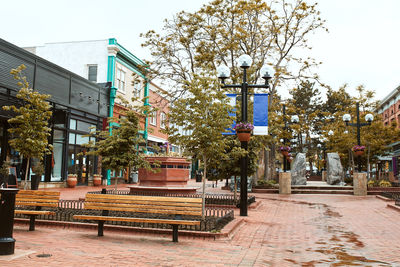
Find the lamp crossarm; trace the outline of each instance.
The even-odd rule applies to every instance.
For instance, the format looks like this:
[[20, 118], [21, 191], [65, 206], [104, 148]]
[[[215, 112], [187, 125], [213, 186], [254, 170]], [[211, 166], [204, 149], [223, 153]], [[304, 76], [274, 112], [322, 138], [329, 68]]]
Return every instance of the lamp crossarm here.
[[360, 123], [359, 125], [356, 123], [352, 123], [346, 122], [346, 126], [351, 126], [356, 127], [360, 126], [358, 127], [369, 126], [371, 125], [371, 122], [364, 123]]
[[[242, 84], [228, 84], [222, 83], [221, 86], [221, 88], [241, 88], [242, 86]], [[249, 88], [264, 88], [268, 89], [269, 87], [269, 85], [259, 85], [251, 84], [246, 86]]]
[[227, 84], [221, 84], [221, 88], [240, 88], [243, 86], [240, 84], [231, 84], [233, 85]]

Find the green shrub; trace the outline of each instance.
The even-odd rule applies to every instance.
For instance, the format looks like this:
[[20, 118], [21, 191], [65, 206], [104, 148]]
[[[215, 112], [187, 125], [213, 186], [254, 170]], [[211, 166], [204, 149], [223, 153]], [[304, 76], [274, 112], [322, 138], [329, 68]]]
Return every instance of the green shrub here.
[[378, 185], [380, 186], [378, 187], [391, 187], [391, 183], [389, 181], [385, 180], [380, 180]]
[[369, 182], [368, 180], [367, 186], [370, 187], [374, 187], [378, 186], [378, 184], [376, 180], [370, 180]]
[[258, 186], [262, 186], [268, 188], [274, 188], [276, 184], [276, 181], [272, 180], [259, 180], [257, 183]]

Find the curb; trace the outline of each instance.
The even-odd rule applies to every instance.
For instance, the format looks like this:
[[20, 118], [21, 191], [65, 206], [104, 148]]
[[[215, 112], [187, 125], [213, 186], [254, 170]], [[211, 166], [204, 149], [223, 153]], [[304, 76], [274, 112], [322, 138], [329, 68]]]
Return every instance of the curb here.
[[[208, 239], [215, 240], [223, 238], [230, 238], [233, 233], [244, 221], [243, 219], [237, 218], [228, 223], [221, 231], [216, 233], [195, 231], [181, 230], [179, 232], [179, 237], [193, 238]], [[162, 237], [171, 238], [172, 233], [172, 229], [145, 228], [137, 227], [124, 226], [108, 225], [104, 225], [105, 236], [107, 233], [107, 231], [125, 233], [129, 232], [141, 234], [161, 235]], [[56, 221], [40, 220], [36, 219], [35, 224], [37, 226], [42, 226], [54, 228], [73, 229], [88, 229], [93, 230], [93, 234], [97, 234], [97, 229], [98, 225], [95, 223], [67, 222]], [[29, 219], [21, 218], [14, 218], [14, 223], [21, 225], [29, 225]]]
[[393, 201], [394, 200], [380, 195], [376, 195], [376, 198], [380, 199], [384, 201], [391, 202], [389, 201]]
[[387, 207], [395, 210], [399, 212], [400, 212], [400, 206], [397, 206], [393, 204], [387, 204]]

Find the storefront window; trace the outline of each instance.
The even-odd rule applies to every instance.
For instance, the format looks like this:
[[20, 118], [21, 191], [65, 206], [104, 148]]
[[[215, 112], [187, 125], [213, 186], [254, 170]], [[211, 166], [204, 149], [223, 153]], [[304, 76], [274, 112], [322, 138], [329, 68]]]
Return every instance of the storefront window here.
[[64, 131], [58, 130], [54, 130], [53, 141], [53, 150], [51, 162], [52, 167], [51, 180], [52, 181], [61, 181], [62, 177], [62, 169], [63, 149], [65, 137], [64, 139], [65, 134]]
[[76, 130], [77, 122], [76, 120], [72, 119], [70, 121], [70, 129], [72, 130]]

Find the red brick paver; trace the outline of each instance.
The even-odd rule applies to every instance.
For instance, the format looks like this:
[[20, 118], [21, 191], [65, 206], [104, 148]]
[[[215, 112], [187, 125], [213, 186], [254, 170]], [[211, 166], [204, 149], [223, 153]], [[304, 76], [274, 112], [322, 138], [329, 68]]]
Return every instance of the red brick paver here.
[[[26, 231], [26, 226], [16, 226], [14, 234], [17, 252], [35, 251], [29, 255], [10, 260], [9, 256], [0, 258], [0, 266], [173, 266], [355, 266], [400, 266], [400, 212], [386, 207], [387, 203], [373, 196], [361, 197], [338, 195], [295, 195], [287, 196], [258, 194], [256, 199], [262, 203], [255, 209], [249, 209], [249, 216], [245, 219], [246, 223], [241, 225], [230, 239], [220, 240], [205, 240], [180, 237], [180, 243], [170, 243], [170, 235], [160, 236], [136, 233], [105, 232], [105, 237], [97, 237], [97, 231], [88, 229], [63, 229], [38, 226], [35, 232]], [[52, 254], [47, 258], [36, 257], [41, 254]]]

